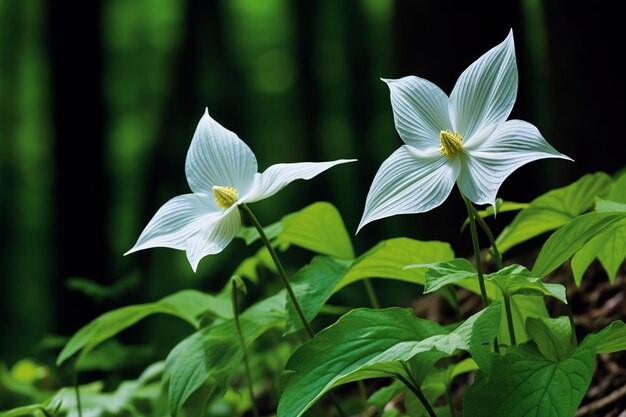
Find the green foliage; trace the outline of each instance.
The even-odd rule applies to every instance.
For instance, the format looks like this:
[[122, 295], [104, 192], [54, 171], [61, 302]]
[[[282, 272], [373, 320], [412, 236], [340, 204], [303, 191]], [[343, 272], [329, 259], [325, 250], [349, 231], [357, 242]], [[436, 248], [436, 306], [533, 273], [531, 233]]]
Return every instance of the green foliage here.
[[306, 343], [293, 354], [285, 368], [291, 373], [287, 387], [281, 398], [278, 409], [278, 416], [299, 417], [318, 399], [332, 387], [355, 380], [378, 377], [404, 375], [407, 369], [403, 364], [419, 354], [433, 355], [433, 351], [441, 357], [451, 355], [458, 349], [469, 351], [473, 354], [483, 351], [496, 334], [500, 316], [500, 304], [495, 304], [471, 317], [455, 330], [450, 331], [435, 323], [414, 317], [411, 311], [395, 308], [381, 310], [359, 309], [346, 314], [335, 324], [319, 333], [313, 340]]
[[574, 263], [576, 282], [580, 283], [584, 271], [595, 256], [600, 256], [605, 247], [609, 250], [615, 250], [615, 254], [608, 255], [610, 261], [609, 265], [613, 272], [613, 266], [617, 259], [623, 260], [626, 253], [626, 241], [620, 238], [623, 234], [622, 230], [626, 224], [626, 206], [618, 204], [599, 204], [596, 211], [579, 216], [554, 233], [546, 242], [542, 248], [532, 269], [534, 275], [543, 277], [551, 272], [579, 251], [584, 250]]
[[[588, 335], [577, 349], [551, 346], [553, 342], [564, 341], [568, 336], [559, 322], [542, 321], [542, 325], [533, 324], [531, 332], [540, 337], [541, 349], [533, 341], [514, 347], [504, 355], [495, 355], [490, 372], [481, 374], [467, 392], [464, 402], [464, 415], [475, 417], [487, 417], [496, 415], [500, 417], [525, 417], [529, 416], [564, 417], [572, 417], [581, 401], [591, 381], [594, 367], [594, 358], [600, 347], [613, 334], [621, 332], [622, 322], [614, 323], [597, 334]], [[550, 335], [551, 331], [556, 329], [557, 335]], [[549, 353], [550, 357], [544, 356], [543, 352]]]
[[514, 218], [513, 222], [503, 230], [496, 240], [499, 249], [503, 253], [518, 244], [541, 234], [558, 228], [566, 224], [575, 217], [593, 208], [595, 197], [605, 198], [610, 191], [613, 183], [612, 179], [605, 173], [599, 172], [594, 174], [587, 174], [568, 186], [550, 191], [534, 200]]
[[[527, 203], [522, 203], [505, 201], [500, 198], [496, 198], [496, 208], [495, 213], [501, 213], [513, 211], [518, 211], [526, 208], [530, 205]], [[480, 217], [483, 218], [494, 216], [494, 210], [493, 206], [489, 206], [483, 210], [478, 210], [477, 212]], [[462, 225], [461, 229], [463, 232], [469, 223], [469, 219], [466, 218]]]
[[157, 302], [124, 307], [104, 314], [79, 330], [70, 340], [58, 356], [57, 362], [59, 366], [72, 356], [81, 352], [78, 360], [79, 364], [91, 350], [106, 340], [112, 337], [150, 315], [157, 314], [166, 314], [181, 318], [197, 329], [200, 324], [201, 314], [209, 314], [219, 317], [228, 317], [232, 315], [230, 308], [229, 300], [222, 299], [193, 290], [185, 290], [169, 296]]

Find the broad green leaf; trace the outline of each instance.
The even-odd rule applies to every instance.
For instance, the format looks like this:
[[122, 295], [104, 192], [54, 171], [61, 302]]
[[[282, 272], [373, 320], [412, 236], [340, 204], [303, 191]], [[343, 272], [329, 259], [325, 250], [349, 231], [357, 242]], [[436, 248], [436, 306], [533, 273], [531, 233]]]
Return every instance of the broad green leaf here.
[[433, 292], [447, 285], [460, 283], [460, 282], [472, 279], [477, 279], [477, 273], [474, 267], [467, 259], [462, 258], [458, 258], [448, 261], [430, 265], [426, 268], [424, 291], [425, 294]]
[[342, 259], [354, 259], [354, 252], [351, 240], [339, 211], [331, 204], [327, 202], [317, 202], [296, 213], [285, 216], [282, 220], [283, 230], [278, 236], [280, 243], [295, 245], [319, 253]]
[[600, 172], [593, 174], [587, 174], [575, 182], [565, 187], [553, 190], [533, 200], [527, 208], [518, 213], [510, 225], [505, 228], [496, 240], [499, 249], [502, 254], [520, 243], [544, 233], [558, 228], [566, 224], [575, 217], [593, 208], [595, 197], [605, 198], [611, 189], [613, 181], [607, 174]]
[[[496, 213], [500, 213], [512, 211], [518, 211], [527, 208], [529, 205], [529, 203], [522, 203], [505, 201], [500, 198], [496, 198]], [[482, 218], [490, 217], [494, 215], [494, 211], [493, 206], [488, 206], [486, 209], [477, 211], [478, 215]], [[461, 230], [462, 232], [466, 228], [469, 223], [469, 219], [466, 218], [462, 225]]]
[[571, 325], [568, 317], [553, 318], [529, 318], [526, 322], [526, 330], [528, 335], [532, 338], [541, 354], [545, 357], [555, 362], [559, 362], [569, 356], [575, 348], [572, 343]]
[[397, 380], [393, 380], [391, 384], [381, 388], [375, 392], [368, 398], [367, 403], [369, 405], [375, 406], [379, 412], [383, 410], [385, 406], [406, 389], [405, 385], [401, 381]]
[[341, 318], [338, 322], [322, 331], [313, 339], [296, 350], [286, 365], [286, 369], [291, 372], [286, 389], [281, 398], [278, 408], [278, 417], [299, 417], [320, 397], [335, 386], [356, 380], [376, 377], [395, 376], [402, 372], [402, 364], [417, 355], [437, 351], [449, 356], [459, 349], [469, 351], [474, 355], [474, 351], [487, 350], [497, 331], [501, 305], [497, 303], [471, 317], [453, 331], [447, 329], [433, 322], [415, 317], [410, 310], [392, 308], [380, 310], [362, 309], [353, 310]]
[[[311, 263], [303, 268], [295, 274], [292, 280], [292, 287], [299, 303], [303, 310], [308, 321], [312, 321], [332, 294], [334, 289], [350, 265], [350, 261], [346, 261], [338, 260], [324, 256], [318, 256], [313, 259]], [[290, 298], [286, 296], [286, 303], [288, 311], [288, 318], [285, 332], [288, 333], [299, 330], [303, 328], [303, 324]]]
[[576, 284], [580, 285], [585, 272], [593, 260], [596, 256], [606, 271], [610, 282], [614, 283], [619, 268], [626, 258], [626, 222], [619, 227], [609, 228], [608, 230], [593, 237], [574, 255], [571, 261], [572, 270]]
[[423, 285], [425, 282], [424, 277], [425, 269], [405, 269], [406, 265], [419, 264], [426, 264], [446, 261], [454, 258], [454, 253], [449, 244], [437, 241], [420, 241], [407, 238], [394, 238], [379, 243], [355, 260], [335, 289], [335, 292], [352, 283], [365, 278], [382, 278], [395, 279]]
[[[543, 296], [521, 295], [513, 295], [510, 300], [516, 341], [519, 344], [529, 340], [525, 327], [526, 321], [530, 318], [548, 318], [549, 314]], [[511, 341], [505, 314], [505, 309], [502, 309], [501, 327], [498, 336], [498, 341], [503, 344], [507, 345], [511, 345]]]
[[626, 171], [623, 171], [615, 180], [614, 184], [611, 190], [606, 199], [612, 201], [620, 203], [626, 203]]
[[599, 343], [597, 350], [597, 354], [610, 353], [626, 350], [626, 324], [622, 321], [614, 321], [606, 328], [604, 338]]
[[[329, 202], [316, 202], [299, 211], [285, 216], [278, 222], [268, 226], [264, 229], [270, 240], [274, 240], [279, 247], [285, 248], [291, 245], [298, 246], [313, 252], [330, 256], [341, 259], [354, 259], [354, 253], [351, 240], [339, 211]], [[248, 245], [259, 239], [258, 232], [253, 227], [242, 228], [239, 236], [245, 240]]]
[[[169, 398], [172, 415], [176, 416], [180, 409], [190, 397], [208, 381], [213, 389], [219, 393], [223, 392], [241, 362], [243, 355], [243, 348], [240, 344], [234, 320], [217, 321], [202, 329], [185, 339], [174, 348], [167, 357], [164, 378], [169, 380]], [[284, 290], [277, 294], [261, 301], [245, 310], [239, 317], [243, 337], [247, 347], [257, 338], [271, 328], [279, 328], [284, 326], [286, 317], [284, 306]]]
[[252, 282], [257, 283], [259, 282], [258, 273], [258, 268], [262, 267], [276, 273], [277, 271], [276, 267], [267, 249], [264, 245], [253, 255], [243, 260], [238, 266], [232, 275], [237, 275], [246, 278]]
[[[544, 283], [538, 278], [532, 277], [529, 271], [522, 266], [514, 264], [494, 273], [484, 275], [485, 285], [488, 297], [493, 300], [495, 296], [494, 288], [498, 288], [502, 294], [509, 296], [519, 294], [552, 296], [567, 304], [565, 289], [561, 284]], [[432, 292], [446, 285], [453, 284], [461, 285], [467, 288], [476, 289], [477, 273], [472, 264], [465, 259], [455, 259], [450, 261], [430, 265], [425, 273], [426, 282], [424, 293]], [[472, 287], [468, 285], [472, 281]]]
[[196, 328], [199, 328], [201, 314], [207, 313], [220, 317], [232, 317], [232, 311], [230, 301], [192, 290], [184, 290], [166, 297], [157, 302], [128, 306], [108, 312], [97, 318], [79, 330], [67, 343], [57, 358], [57, 365], [59, 366], [76, 353], [80, 352], [79, 363], [96, 346], [152, 314], [166, 314], [181, 318]]
[[532, 275], [542, 277], [553, 271], [577, 252], [594, 237], [614, 229], [622, 227], [626, 224], [626, 212], [592, 212], [577, 217], [552, 235], [543, 246], [533, 267], [532, 271]]
[[565, 358], [555, 361], [543, 356], [535, 343], [529, 342], [514, 347], [505, 355], [496, 355], [490, 372], [480, 375], [468, 391], [464, 400], [464, 415], [474, 417], [572, 417], [585, 394], [591, 381], [593, 373], [595, 356], [602, 346], [612, 335], [618, 333], [623, 323], [615, 322], [598, 333], [587, 336], [578, 348]]

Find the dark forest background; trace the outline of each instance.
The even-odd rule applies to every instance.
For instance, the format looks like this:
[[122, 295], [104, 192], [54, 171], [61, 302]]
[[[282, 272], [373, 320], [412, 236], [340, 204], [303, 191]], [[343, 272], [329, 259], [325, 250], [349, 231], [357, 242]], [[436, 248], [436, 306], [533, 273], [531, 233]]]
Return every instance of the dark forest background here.
[[[256, 153], [261, 169], [278, 162], [315, 161], [358, 157], [359, 163], [336, 168], [309, 182], [299, 182], [254, 207], [263, 224], [270, 223], [317, 200], [329, 200], [339, 208], [351, 232], [356, 229], [370, 183], [380, 163], [402, 143], [394, 129], [387, 88], [379, 79], [415, 74], [431, 80], [449, 93], [461, 72], [479, 56], [503, 40], [511, 27], [514, 31], [520, 81], [518, 100], [511, 116], [535, 123], [553, 146], [577, 161], [543, 160], [521, 168], [504, 183], [499, 196], [507, 200], [528, 201], [551, 188], [565, 185], [585, 173], [600, 170], [612, 173], [624, 166], [624, 68], [616, 62], [625, 49], [619, 3], [536, 0], [460, 2], [435, 0], [330, 0], [308, 1], [270, 0], [95, 0], [72, 2], [65, 0], [0, 0], [0, 357], [4, 363], [31, 354], [45, 334], [69, 335], [100, 313], [127, 304], [150, 301], [182, 288], [220, 289], [243, 256], [254, 251], [237, 239], [222, 255], [205, 258], [194, 275], [182, 251], [155, 249], [123, 257], [153, 214], [168, 198], [188, 192], [183, 163], [195, 127], [206, 105], [214, 118], [244, 139]], [[353, 240], [359, 254], [381, 239], [400, 236], [451, 241], [461, 257], [470, 254], [466, 239], [458, 234], [464, 211], [460, 199], [453, 195], [443, 206], [427, 214], [386, 219], [369, 225]], [[175, 342], [174, 334], [188, 332], [165, 320], [152, 322], [130, 337]], [[110, 288], [112, 295], [93, 300], [68, 286], [68, 278], [87, 278]], [[414, 287], [407, 293], [376, 282], [387, 304], [401, 304], [420, 293]], [[293, 252], [291, 268], [307, 260], [308, 254]], [[498, 230], [512, 217], [503, 214], [493, 223]]]

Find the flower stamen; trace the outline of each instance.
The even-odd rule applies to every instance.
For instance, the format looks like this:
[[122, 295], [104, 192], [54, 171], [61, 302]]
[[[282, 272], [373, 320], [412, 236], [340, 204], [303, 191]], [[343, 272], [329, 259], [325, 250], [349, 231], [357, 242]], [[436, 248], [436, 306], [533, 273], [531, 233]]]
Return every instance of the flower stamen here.
[[448, 158], [454, 157], [459, 151], [462, 147], [462, 137], [459, 133], [455, 131], [454, 134], [450, 129], [440, 132], [440, 141], [441, 145], [440, 149], [440, 153]]
[[222, 209], [227, 209], [231, 207], [238, 199], [238, 192], [235, 188], [228, 186], [213, 186], [212, 189], [218, 207]]

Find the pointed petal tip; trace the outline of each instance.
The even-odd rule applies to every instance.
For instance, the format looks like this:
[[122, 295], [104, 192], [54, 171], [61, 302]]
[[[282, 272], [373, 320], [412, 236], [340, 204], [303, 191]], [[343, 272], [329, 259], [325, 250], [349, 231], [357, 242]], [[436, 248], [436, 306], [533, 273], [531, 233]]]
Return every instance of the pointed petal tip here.
[[205, 110], [204, 115], [207, 116], [209, 115], [208, 108], [209, 107], [205, 107]]

